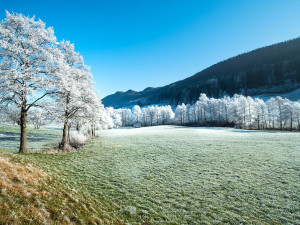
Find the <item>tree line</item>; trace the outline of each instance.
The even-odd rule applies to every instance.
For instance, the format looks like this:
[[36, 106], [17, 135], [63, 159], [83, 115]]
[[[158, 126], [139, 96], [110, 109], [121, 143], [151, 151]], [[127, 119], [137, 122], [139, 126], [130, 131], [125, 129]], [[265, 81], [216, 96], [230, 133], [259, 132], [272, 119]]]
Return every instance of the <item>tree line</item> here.
[[137, 105], [130, 109], [129, 108], [115, 109], [111, 107], [106, 108], [106, 113], [110, 118], [110, 127], [127, 126], [150, 126], [171, 124], [193, 126], [209, 126], [232, 127], [243, 129], [253, 129], [262, 130], [266, 129], [291, 130], [296, 130], [300, 131], [300, 102], [290, 101], [289, 99], [278, 96], [265, 101], [259, 98], [253, 98], [249, 96], [237, 95], [237, 94], [232, 97], [226, 96], [222, 98], [209, 98], [206, 94], [202, 93], [195, 104], [183, 104], [179, 105], [173, 110], [171, 106], [152, 106], [141, 108]]

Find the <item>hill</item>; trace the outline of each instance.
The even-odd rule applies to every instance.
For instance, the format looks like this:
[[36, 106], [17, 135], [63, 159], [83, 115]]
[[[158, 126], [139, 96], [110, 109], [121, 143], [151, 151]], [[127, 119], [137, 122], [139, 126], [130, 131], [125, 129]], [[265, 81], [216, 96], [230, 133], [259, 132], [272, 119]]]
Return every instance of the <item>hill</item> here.
[[176, 105], [182, 103], [194, 103], [198, 98], [201, 93], [205, 93], [211, 97], [221, 97], [225, 95], [243, 94], [251, 96], [264, 95], [270, 95], [274, 94], [279, 95], [288, 93], [300, 88], [300, 38], [291, 40], [268, 46], [251, 51], [228, 59], [213, 65], [190, 77], [162, 87], [154, 88], [149, 87], [139, 92], [129, 90], [126, 92], [117, 92], [102, 99], [104, 105], [107, 106], [119, 107], [130, 106], [137, 104], [141, 106], [151, 104], [167, 104]]

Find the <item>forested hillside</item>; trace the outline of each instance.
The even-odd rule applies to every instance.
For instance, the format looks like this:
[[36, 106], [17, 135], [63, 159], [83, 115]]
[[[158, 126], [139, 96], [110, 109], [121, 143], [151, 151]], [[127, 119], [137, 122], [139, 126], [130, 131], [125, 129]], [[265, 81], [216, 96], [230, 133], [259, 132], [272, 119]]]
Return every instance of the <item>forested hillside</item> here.
[[300, 37], [292, 40], [261, 48], [228, 59], [211, 66], [192, 76], [180, 81], [168, 85], [163, 87], [155, 88], [147, 88], [140, 92], [136, 92], [132, 90], [125, 92], [117, 92], [104, 98], [103, 102], [105, 106], [121, 107], [133, 105], [137, 104], [141, 106], [151, 104], [167, 104], [176, 105], [182, 103], [193, 103], [198, 100], [200, 93], [205, 93], [211, 97], [221, 97], [225, 95], [229, 95], [240, 94], [253, 96], [263, 94], [268, 94], [273, 93], [278, 95], [292, 91], [300, 87]]

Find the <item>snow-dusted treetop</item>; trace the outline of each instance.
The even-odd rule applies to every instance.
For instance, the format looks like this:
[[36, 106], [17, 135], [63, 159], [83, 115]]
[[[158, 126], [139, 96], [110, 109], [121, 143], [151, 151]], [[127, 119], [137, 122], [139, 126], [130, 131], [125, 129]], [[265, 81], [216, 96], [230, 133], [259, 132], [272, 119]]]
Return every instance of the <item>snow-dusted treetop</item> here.
[[52, 27], [46, 28], [45, 23], [40, 20], [35, 21], [35, 17], [30, 18], [20, 14], [11, 14], [6, 11], [6, 19], [0, 23], [0, 56], [1, 60], [0, 65], [0, 78], [1, 84], [0, 89], [2, 96], [2, 102], [7, 101], [15, 104], [20, 107], [26, 106], [26, 110], [37, 103], [41, 99], [52, 92], [55, 87], [57, 69], [60, 62], [60, 53], [55, 46], [56, 38]]

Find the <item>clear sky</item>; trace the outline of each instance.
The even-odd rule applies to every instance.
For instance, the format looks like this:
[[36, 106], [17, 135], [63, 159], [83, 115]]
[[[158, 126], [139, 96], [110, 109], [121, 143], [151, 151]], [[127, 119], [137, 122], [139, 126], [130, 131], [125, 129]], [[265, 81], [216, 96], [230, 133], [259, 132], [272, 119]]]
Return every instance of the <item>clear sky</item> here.
[[59, 40], [65, 39], [75, 43], [75, 47], [83, 56], [87, 65], [91, 66], [96, 84], [95, 86], [100, 96], [104, 97], [117, 91], [125, 91], [129, 89], [140, 91], [147, 87], [153, 87], [162, 86], [190, 76], [222, 60], [254, 49], [300, 36], [300, 0], [197, 0], [193, 1], [185, 0], [111, 0], [59, 1], [1, 0], [0, 11], [1, 21], [5, 16], [5, 11], [20, 13], [42, 19], [49, 26], [54, 27], [55, 33]]

